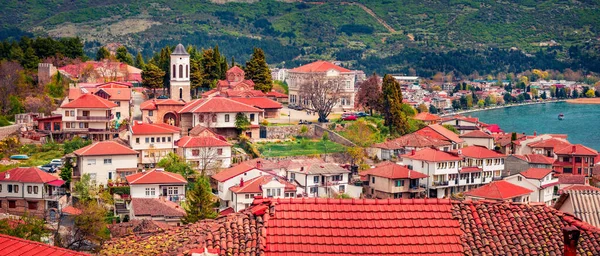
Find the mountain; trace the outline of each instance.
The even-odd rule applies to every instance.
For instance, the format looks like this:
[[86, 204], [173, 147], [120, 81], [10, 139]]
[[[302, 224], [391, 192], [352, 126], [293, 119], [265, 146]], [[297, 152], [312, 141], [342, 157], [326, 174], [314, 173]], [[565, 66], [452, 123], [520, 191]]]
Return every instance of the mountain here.
[[438, 71], [469, 75], [473, 70], [483, 74], [502, 72], [519, 72], [532, 68], [555, 69], [560, 70], [568, 68], [600, 72], [600, 53], [598, 40], [600, 25], [600, 1], [596, 0], [496, 0], [417, 0], [403, 1], [381, 0], [312, 1], [231, 1], [225, 0], [203, 1], [169, 0], [136, 1], [131, 0], [79, 1], [73, 0], [5, 0], [0, 3], [0, 38], [14, 38], [24, 35], [61, 37], [66, 36], [78, 36], [86, 40], [85, 49], [91, 57], [99, 45], [118, 43], [126, 45], [132, 53], [139, 51], [149, 57], [158, 49], [181, 42], [207, 48], [217, 44], [226, 56], [234, 56], [239, 61], [247, 60], [254, 46], [264, 48], [270, 64], [291, 67], [316, 59], [341, 60], [347, 67], [364, 69], [368, 72], [408, 72], [411, 67], [420, 75], [430, 75]]

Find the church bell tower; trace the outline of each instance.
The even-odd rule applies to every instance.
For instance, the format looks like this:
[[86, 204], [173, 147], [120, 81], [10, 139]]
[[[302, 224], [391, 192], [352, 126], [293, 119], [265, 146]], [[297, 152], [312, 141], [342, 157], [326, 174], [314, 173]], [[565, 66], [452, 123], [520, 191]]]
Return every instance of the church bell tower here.
[[190, 56], [187, 52], [182, 44], [178, 44], [175, 49], [171, 54], [170, 59], [170, 98], [174, 100], [181, 100], [187, 102], [191, 101], [190, 74]]

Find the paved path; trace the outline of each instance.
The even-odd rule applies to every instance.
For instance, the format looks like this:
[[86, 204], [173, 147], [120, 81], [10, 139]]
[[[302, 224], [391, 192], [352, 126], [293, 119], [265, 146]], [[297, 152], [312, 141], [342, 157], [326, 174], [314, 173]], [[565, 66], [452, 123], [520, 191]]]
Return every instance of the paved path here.
[[132, 90], [132, 105], [133, 103], [132, 110], [133, 108], [132, 113], [133, 120], [138, 121], [142, 121], [142, 113], [140, 107], [141, 103], [145, 101], [145, 99], [143, 93]]

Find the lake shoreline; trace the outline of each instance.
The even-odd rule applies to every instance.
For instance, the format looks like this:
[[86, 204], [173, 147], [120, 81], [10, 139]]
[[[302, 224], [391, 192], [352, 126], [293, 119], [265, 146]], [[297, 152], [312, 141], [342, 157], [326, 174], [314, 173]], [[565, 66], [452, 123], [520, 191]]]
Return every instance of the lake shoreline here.
[[567, 103], [576, 104], [600, 104], [600, 98], [579, 98], [577, 99], [573, 99], [567, 100]]
[[[482, 111], [493, 110], [498, 109], [515, 107], [531, 105], [544, 104], [551, 103], [564, 102], [568, 102], [568, 100], [567, 100], [561, 99], [563, 100], [551, 100], [535, 102], [524, 103], [514, 104], [499, 106], [491, 107], [480, 109], [475, 109], [460, 111], [445, 114], [439, 115], [442, 117], [448, 116], [457, 115], [468, 113], [478, 112]], [[600, 104], [600, 98], [598, 98], [599, 102], [593, 104]], [[591, 104], [593, 103], [588, 103]]]

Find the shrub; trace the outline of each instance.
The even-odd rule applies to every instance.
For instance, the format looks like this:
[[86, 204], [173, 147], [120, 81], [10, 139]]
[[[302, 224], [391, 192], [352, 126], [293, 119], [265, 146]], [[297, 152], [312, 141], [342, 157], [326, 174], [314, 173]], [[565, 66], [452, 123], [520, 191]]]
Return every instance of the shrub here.
[[125, 195], [130, 195], [130, 187], [126, 186], [128, 187], [110, 187], [109, 190], [111, 194], [117, 194], [122, 195], [127, 194]]

